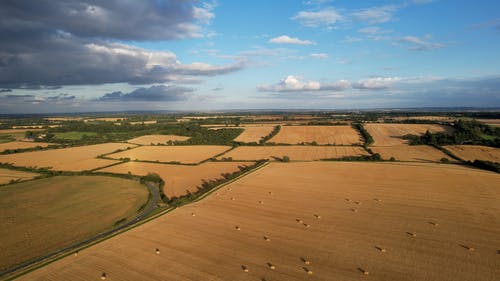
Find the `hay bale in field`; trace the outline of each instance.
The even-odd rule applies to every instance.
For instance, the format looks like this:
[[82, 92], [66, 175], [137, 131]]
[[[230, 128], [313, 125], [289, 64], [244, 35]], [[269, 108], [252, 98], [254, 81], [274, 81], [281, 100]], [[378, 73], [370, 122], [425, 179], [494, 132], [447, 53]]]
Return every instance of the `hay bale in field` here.
[[269, 262], [267, 264], [269, 268], [269, 269], [274, 270], [275, 270], [276, 266], [275, 268], [275, 265]]
[[305, 258], [301, 257], [300, 259], [304, 264], [309, 265], [310, 264], [310, 260], [309, 260]]
[[351, 200], [352, 199], [346, 198], [345, 197], [345, 201], [350, 202]]
[[304, 270], [307, 274], [312, 275], [313, 274], [312, 270], [308, 269], [310, 268], [304, 267], [303, 268]]
[[370, 273], [364, 269], [362, 268], [358, 268], [359, 271], [363, 273], [363, 275], [369, 275]]
[[104, 271], [101, 275], [101, 280], [105, 280], [107, 277], [107, 275]]
[[412, 232], [406, 232], [409, 236], [414, 237], [418, 236], [415, 234], [417, 233]]
[[235, 226], [235, 229], [239, 231], [240, 230], [242, 229], [238, 226]]
[[321, 219], [321, 216], [317, 214], [314, 214], [314, 217], [318, 218], [316, 219]]
[[351, 208], [352, 213], [353, 212], [357, 212], [357, 209], [353, 208]]
[[374, 247], [381, 252], [386, 252], [386, 248], [385, 250], [384, 248], [377, 246]]
[[230, 200], [234, 201], [236, 199], [233, 197], [231, 197]]
[[160, 254], [160, 251], [157, 247], [155, 251], [157, 253], [155, 254]]
[[469, 251], [474, 251], [475, 249], [476, 248], [466, 245], [459, 245], [465, 249], [467, 249]]
[[434, 226], [438, 226], [439, 224], [437, 222], [429, 221], [429, 225], [430, 224]]
[[274, 194], [270, 191], [267, 193], [270, 195]]
[[354, 203], [358, 205], [362, 204], [361, 203], [360, 201], [355, 201]]
[[190, 214], [192, 215], [190, 216], [193, 216], [194, 218], [195, 214], [194, 212]]
[[261, 204], [265, 203], [263, 201], [259, 201], [259, 204], [263, 205]]
[[79, 251], [76, 251], [74, 254], [75, 257], [77, 257], [79, 253]]
[[296, 221], [298, 223], [303, 223], [303, 221], [301, 219], [297, 218]]
[[304, 223], [303, 225], [307, 228], [311, 227], [310, 226], [310, 224], [308, 224]]
[[378, 198], [373, 199], [378, 202], [381, 202], [382, 200]]
[[266, 242], [270, 242], [271, 240], [269, 237], [265, 236], [264, 235], [264, 239]]
[[249, 272], [249, 270], [247, 266], [243, 265], [241, 265], [242, 270], [247, 273]]

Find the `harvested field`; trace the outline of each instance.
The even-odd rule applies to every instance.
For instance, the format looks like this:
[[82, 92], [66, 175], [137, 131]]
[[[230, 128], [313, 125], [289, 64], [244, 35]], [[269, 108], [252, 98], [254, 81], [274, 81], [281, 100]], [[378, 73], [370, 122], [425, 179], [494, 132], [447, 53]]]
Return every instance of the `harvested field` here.
[[106, 168], [99, 171], [126, 174], [129, 172], [134, 175], [144, 176], [151, 172], [159, 175], [165, 182], [164, 193], [170, 198], [174, 196], [178, 197], [186, 194], [189, 192], [197, 192], [197, 187], [201, 185], [203, 180], [207, 181], [222, 178], [221, 173], [232, 173], [240, 170], [237, 166], [247, 166], [253, 164], [246, 162], [207, 162], [196, 166], [161, 164], [137, 162], [129, 162], [122, 164]]
[[14, 142], [9, 142], [0, 144], [0, 152], [7, 150], [24, 149], [29, 148], [33, 148], [38, 146], [42, 147], [46, 147], [50, 144], [49, 143], [31, 142], [26, 142], [16, 141], [12, 141]]
[[47, 167], [52, 167], [52, 170], [73, 171], [78, 171], [89, 170], [110, 165], [118, 161], [103, 159], [95, 159], [99, 155], [109, 153], [121, 149], [125, 149], [128, 147], [135, 147], [131, 144], [117, 143], [108, 143], [102, 144], [59, 149], [54, 149], [42, 151], [28, 152], [5, 155], [0, 155], [0, 163], [10, 163], [16, 166], [31, 167], [36, 167], [40, 168]]
[[419, 135], [424, 134], [428, 129], [431, 133], [442, 132], [451, 132], [452, 128], [451, 127], [433, 124], [392, 124], [374, 123], [370, 124], [365, 124], [366, 129], [374, 139], [374, 146], [390, 146], [403, 144], [407, 144], [407, 141], [401, 138], [403, 136], [408, 134]]
[[451, 162], [455, 161], [454, 160], [441, 151], [433, 147], [425, 145], [412, 145], [400, 144], [402, 145], [386, 146], [380, 146], [370, 147], [373, 152], [381, 155], [384, 160], [389, 160], [392, 156], [397, 160], [402, 161], [425, 162], [440, 162], [441, 158], [446, 158]]
[[495, 162], [500, 162], [500, 149], [491, 147], [476, 145], [454, 145], [450, 146], [445, 146], [445, 148], [460, 158], [467, 161], [482, 160], [490, 161]]
[[225, 151], [232, 147], [226, 146], [194, 145], [196, 146], [144, 146], [129, 150], [109, 155], [108, 157], [117, 159], [122, 158], [129, 158], [132, 160], [155, 161], [164, 162], [176, 162], [192, 164], [201, 162]]
[[0, 184], [6, 184], [10, 182], [12, 180], [16, 181], [20, 181], [24, 180], [31, 179], [37, 176], [39, 174], [27, 172], [0, 168]]
[[500, 233], [500, 175], [493, 173], [451, 165], [426, 164], [338, 162], [309, 162], [305, 163], [273, 163], [223, 188], [199, 202], [179, 208], [170, 213], [80, 252], [77, 257], [69, 256], [19, 278], [19, 280], [96, 280], [104, 271], [111, 280], [352, 280], [396, 280], [400, 281], [431, 280], [474, 280], [491, 281], [498, 280], [498, 249]]
[[238, 137], [234, 139], [234, 141], [247, 143], [256, 142], [258, 143], [262, 138], [268, 135], [273, 131], [274, 127], [275, 126], [245, 126], [244, 129], [243, 133], [241, 133]]
[[160, 144], [165, 144], [169, 141], [184, 141], [189, 139], [190, 137], [174, 135], [147, 135], [143, 136], [128, 140], [127, 142], [141, 145]]
[[64, 247], [88, 237], [112, 228], [115, 222], [123, 218], [130, 218], [138, 215], [138, 208], [147, 202], [148, 194], [147, 188], [134, 181], [112, 177], [94, 176], [59, 176], [10, 185], [0, 188], [0, 236], [2, 240], [0, 247], [0, 270], [5, 268]]
[[240, 146], [217, 158], [231, 158], [235, 160], [246, 160], [273, 159], [273, 157], [278, 157], [289, 156], [292, 161], [298, 160], [299, 161], [307, 161], [331, 158], [339, 158], [349, 156], [369, 155], [362, 147], [340, 146]]
[[269, 142], [289, 144], [310, 143], [315, 141], [319, 144], [331, 144], [344, 145], [361, 144], [362, 142], [360, 136], [357, 131], [350, 126], [282, 126], [279, 133], [268, 141]]
[[477, 119], [477, 121], [487, 124], [487, 125], [499, 127], [500, 125], [500, 119]]

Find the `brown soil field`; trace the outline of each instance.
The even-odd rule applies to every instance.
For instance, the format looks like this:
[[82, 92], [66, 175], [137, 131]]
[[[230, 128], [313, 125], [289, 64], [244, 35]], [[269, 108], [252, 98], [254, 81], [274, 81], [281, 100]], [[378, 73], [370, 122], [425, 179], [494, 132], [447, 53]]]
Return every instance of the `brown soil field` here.
[[238, 166], [245, 166], [253, 164], [248, 162], [207, 162], [196, 166], [184, 165], [157, 164], [153, 163], [132, 162], [125, 163], [100, 170], [106, 172], [126, 174], [129, 172], [134, 175], [144, 176], [151, 172], [159, 175], [165, 182], [164, 193], [170, 198], [174, 196], [178, 197], [186, 194], [189, 192], [196, 192], [201, 184], [203, 179], [207, 181], [222, 178], [220, 173], [230, 173], [239, 171]]
[[128, 140], [127, 142], [137, 144], [143, 145], [158, 144], [164, 144], [169, 141], [184, 141], [189, 139], [190, 137], [181, 136], [175, 135], [147, 135], [143, 136]]
[[350, 126], [282, 126], [279, 133], [268, 141], [269, 142], [291, 144], [298, 144], [303, 142], [308, 143], [315, 141], [319, 144], [333, 144], [342, 145], [359, 144], [362, 142], [357, 131]]
[[258, 142], [264, 137], [268, 135], [273, 131], [274, 127], [272, 126], [245, 126], [244, 129], [243, 133], [241, 133], [238, 137], [234, 139], [234, 141], [241, 142], [248, 142], [246, 143], [254, 142]]
[[446, 158], [453, 163], [454, 160], [441, 151], [437, 149], [430, 146], [424, 145], [420, 145], [412, 146], [404, 144], [400, 145], [388, 146], [380, 146], [370, 147], [374, 153], [379, 153], [384, 160], [389, 160], [392, 156], [397, 160], [401, 161], [426, 162], [439, 162], [442, 158]]
[[30, 142], [12, 141], [14, 142], [9, 142], [0, 144], [0, 152], [10, 149], [20, 149], [33, 148], [38, 146], [45, 147], [46, 147], [50, 144], [46, 143], [34, 142]]
[[289, 156], [292, 161], [307, 161], [331, 158], [338, 158], [348, 156], [369, 155], [362, 147], [340, 146], [240, 146], [217, 158], [231, 158], [235, 160], [250, 160], [269, 159], [273, 159], [272, 157], [278, 157]]
[[75, 176], [67, 177], [60, 176], [8, 185], [0, 188], [0, 250], [0, 270], [16, 264], [61, 248], [82, 240], [90, 236], [112, 228], [115, 222], [123, 218], [135, 217], [140, 206], [147, 202], [148, 194], [147, 188], [135, 181], [112, 177], [94, 176]]
[[493, 173], [451, 165], [427, 164], [336, 162], [305, 162], [299, 163], [273, 163], [225, 187], [199, 202], [182, 207], [143, 225], [84, 250], [76, 257], [72, 255], [23, 276], [18, 280], [96, 280], [104, 271], [109, 280], [344, 280], [388, 280], [409, 281], [474, 280], [491, 281], [498, 280], [500, 231], [500, 175]]
[[31, 167], [36, 167], [40, 168], [47, 167], [52, 167], [53, 170], [74, 171], [78, 171], [89, 170], [109, 165], [118, 162], [113, 160], [101, 159], [95, 159], [99, 155], [109, 153], [119, 149], [125, 149], [128, 147], [135, 147], [131, 144], [119, 143], [108, 143], [102, 144], [59, 149], [54, 149], [42, 151], [28, 152], [5, 155], [0, 155], [0, 163], [10, 163], [16, 166]]
[[387, 124], [374, 123], [370, 124], [365, 124], [366, 129], [374, 139], [374, 146], [388, 146], [404, 144], [408, 143], [406, 140], [399, 138], [408, 134], [420, 135], [425, 133], [428, 129], [431, 133], [440, 132], [450, 132], [453, 128], [445, 126], [432, 124]]
[[484, 123], [491, 126], [498, 126], [496, 127], [500, 126], [500, 119], [477, 119], [477, 121]]
[[500, 149], [491, 147], [475, 145], [454, 145], [450, 146], [445, 146], [445, 148], [460, 158], [467, 161], [482, 160], [490, 161], [495, 162], [500, 162]]
[[197, 146], [143, 146], [133, 149], [109, 155], [108, 157], [117, 159], [122, 158], [129, 158], [132, 160], [155, 161], [164, 162], [198, 163], [230, 149], [232, 147], [226, 146], [195, 145]]
[[38, 175], [38, 174], [34, 173], [12, 170], [8, 169], [0, 168], [0, 184], [6, 184], [10, 182], [12, 180], [20, 180], [20, 181], [24, 180], [31, 179]]

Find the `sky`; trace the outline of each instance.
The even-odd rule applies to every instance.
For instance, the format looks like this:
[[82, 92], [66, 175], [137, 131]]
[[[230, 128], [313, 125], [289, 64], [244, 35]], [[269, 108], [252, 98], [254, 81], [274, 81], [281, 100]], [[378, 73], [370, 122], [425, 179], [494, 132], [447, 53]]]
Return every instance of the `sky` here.
[[180, 110], [185, 111], [267, 109], [349, 109], [439, 107], [500, 107], [500, 1], [424, 0], [380, 0], [376, 1], [328, 0], [211, 0], [207, 1], [173, 0], [120, 1], [76, 0], [2, 0], [0, 4], [0, 114], [142, 110]]

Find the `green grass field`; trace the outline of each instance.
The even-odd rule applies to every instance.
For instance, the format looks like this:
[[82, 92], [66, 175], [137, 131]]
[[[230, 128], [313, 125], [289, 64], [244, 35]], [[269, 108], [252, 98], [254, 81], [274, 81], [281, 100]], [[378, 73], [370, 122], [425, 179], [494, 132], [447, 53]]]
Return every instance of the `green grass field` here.
[[24, 182], [0, 187], [0, 270], [64, 247], [109, 229], [113, 228], [114, 223], [123, 218], [131, 219], [137, 215], [140, 207], [147, 202], [148, 196], [147, 188], [135, 181], [112, 177], [98, 176], [60, 176]]
[[85, 136], [92, 137], [90, 136], [95, 136], [98, 134], [95, 132], [89, 132], [71, 131], [73, 132], [69, 132], [55, 133], [55, 137], [56, 139], [71, 140], [80, 140]]

